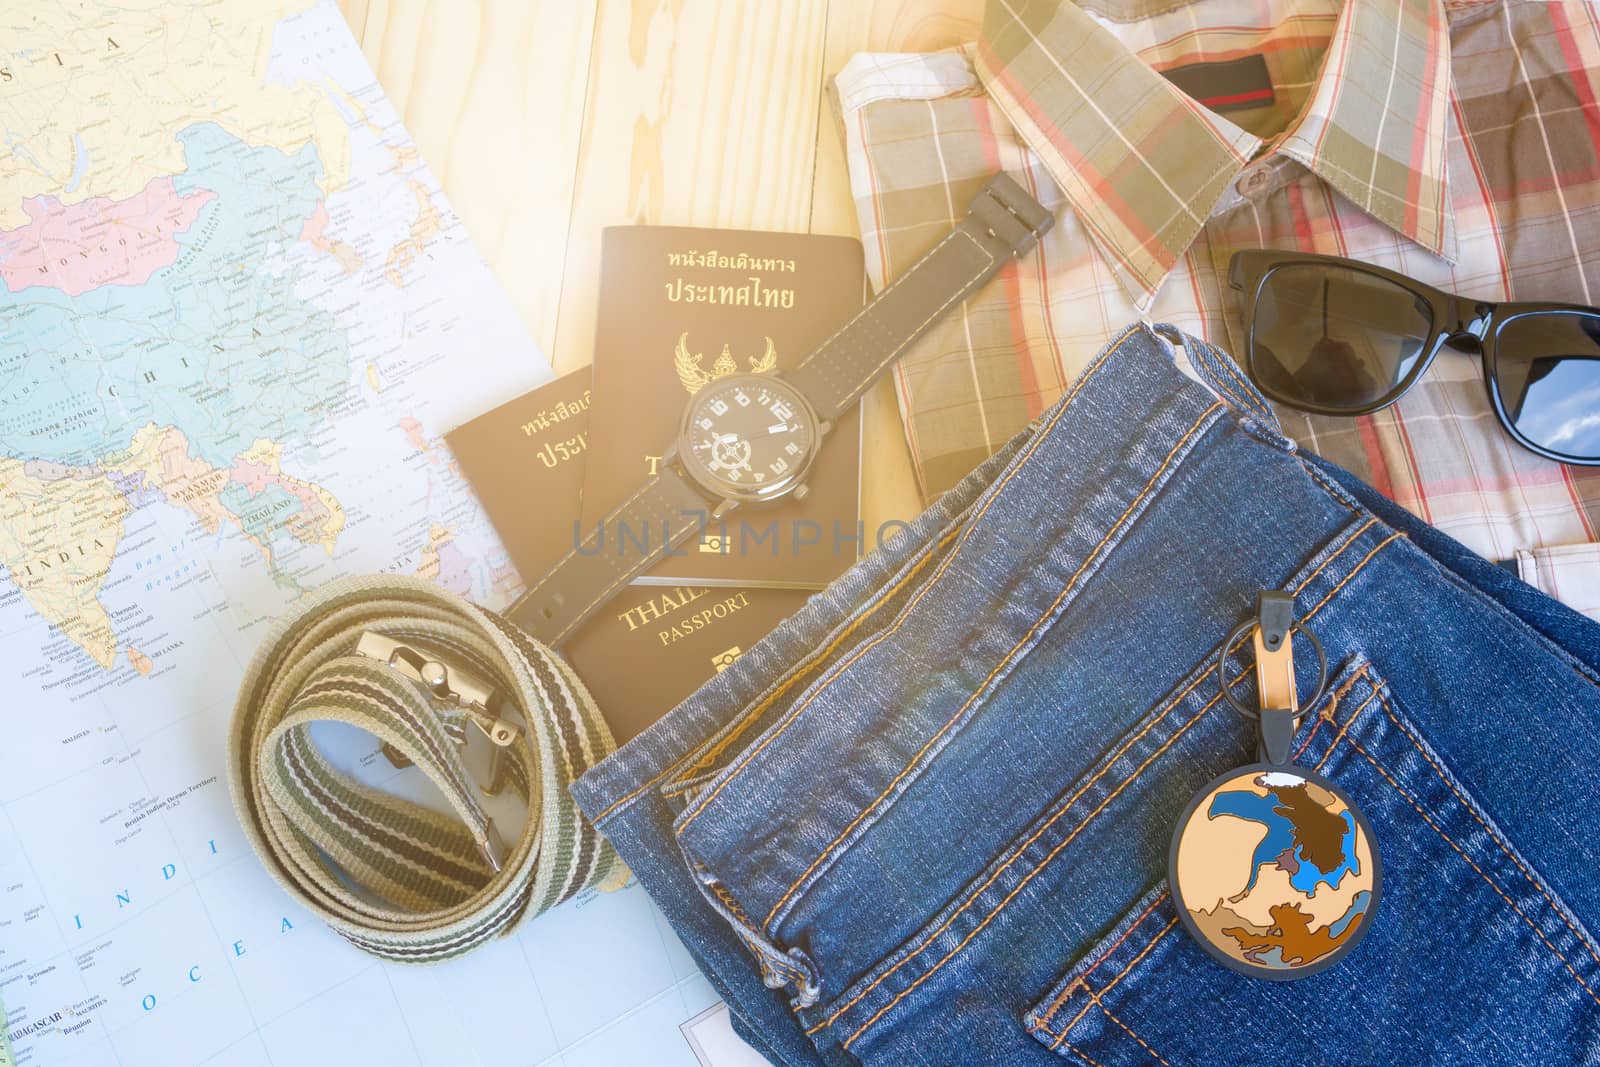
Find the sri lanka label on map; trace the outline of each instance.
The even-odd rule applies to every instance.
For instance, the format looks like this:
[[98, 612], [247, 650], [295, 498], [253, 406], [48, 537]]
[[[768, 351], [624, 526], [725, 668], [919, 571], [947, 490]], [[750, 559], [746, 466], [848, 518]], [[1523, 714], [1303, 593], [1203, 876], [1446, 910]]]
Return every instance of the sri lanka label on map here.
[[[243, 667], [269, 622], [328, 579], [359, 572], [417, 573], [494, 608], [519, 588], [504, 550], [440, 439], [442, 431], [550, 379], [546, 363], [468, 238], [330, 0], [89, 0], [0, 5], [0, 100], [5, 110], [7, 166], [0, 168], [0, 633], [0, 675], [9, 683], [0, 718], [0, 991], [8, 1020], [0, 1035], [0, 1065], [253, 1066], [273, 1063], [642, 1062], [685, 1041], [676, 1026], [717, 999], [640, 890], [590, 894], [464, 960], [422, 971], [380, 964], [331, 935], [269, 880], [237, 825], [222, 774], [229, 711]], [[393, 784], [372, 738], [352, 733], [340, 757], [377, 788]], [[518, 1004], [513, 1022], [484, 1026], [484, 1003]]]

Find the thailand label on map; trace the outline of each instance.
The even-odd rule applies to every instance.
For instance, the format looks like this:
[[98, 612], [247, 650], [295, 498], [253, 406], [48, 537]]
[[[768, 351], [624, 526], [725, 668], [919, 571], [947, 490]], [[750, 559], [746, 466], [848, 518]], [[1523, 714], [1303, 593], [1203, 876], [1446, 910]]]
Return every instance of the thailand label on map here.
[[[241, 835], [224, 782], [224, 744], [235, 689], [264, 628], [322, 582], [353, 572], [417, 573], [491, 607], [508, 602], [518, 578], [440, 439], [444, 431], [551, 377], [540, 354], [445, 201], [331, 0], [89, 0], [6, 5], [0, 22], [0, 514], [0, 672], [8, 686], [0, 726], [0, 1065], [539, 1064], [697, 1063], [680, 1027], [718, 1000], [664, 920], [637, 887], [588, 893], [462, 961], [421, 969], [377, 962], [331, 934], [273, 883]], [[359, 734], [350, 759], [380, 774], [375, 741]]]

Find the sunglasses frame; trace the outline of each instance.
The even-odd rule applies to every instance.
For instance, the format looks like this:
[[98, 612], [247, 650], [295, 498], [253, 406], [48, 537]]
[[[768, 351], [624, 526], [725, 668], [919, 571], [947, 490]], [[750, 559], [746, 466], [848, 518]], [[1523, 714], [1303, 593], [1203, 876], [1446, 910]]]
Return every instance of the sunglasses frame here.
[[[1576, 456], [1551, 450], [1530, 440], [1515, 427], [1506, 410], [1497, 380], [1498, 338], [1501, 331], [1516, 319], [1545, 314], [1579, 314], [1600, 319], [1600, 309], [1584, 305], [1554, 302], [1487, 302], [1459, 297], [1383, 267], [1351, 259], [1290, 251], [1255, 249], [1236, 252], [1229, 264], [1229, 286], [1241, 293], [1246, 372], [1265, 396], [1290, 408], [1315, 414], [1349, 417], [1371, 414], [1395, 403], [1424, 375], [1441, 350], [1449, 345], [1470, 354], [1459, 342], [1468, 342], [1480, 355], [1484, 384], [1497, 419], [1510, 437], [1524, 448], [1547, 459], [1576, 466], [1600, 466], [1600, 456]], [[1429, 306], [1433, 325], [1422, 357], [1405, 377], [1375, 402], [1353, 407], [1328, 406], [1289, 396], [1268, 385], [1255, 368], [1254, 335], [1256, 307], [1262, 290], [1273, 271], [1289, 266], [1342, 268], [1380, 278], [1417, 297]]]

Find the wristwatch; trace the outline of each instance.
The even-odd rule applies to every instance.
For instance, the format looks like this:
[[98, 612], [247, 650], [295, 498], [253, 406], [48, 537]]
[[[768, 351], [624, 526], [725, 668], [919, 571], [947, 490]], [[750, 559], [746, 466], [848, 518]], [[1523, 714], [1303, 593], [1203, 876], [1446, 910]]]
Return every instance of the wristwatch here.
[[509, 618], [549, 646], [557, 646], [622, 586], [689, 537], [736, 508], [805, 494], [805, 479], [829, 429], [919, 336], [996, 274], [1008, 262], [1030, 249], [1053, 224], [1053, 216], [1004, 173], [994, 176], [975, 197], [964, 220], [788, 373], [731, 374], [702, 387], [688, 404], [677, 439], [652, 476], [508, 609]]

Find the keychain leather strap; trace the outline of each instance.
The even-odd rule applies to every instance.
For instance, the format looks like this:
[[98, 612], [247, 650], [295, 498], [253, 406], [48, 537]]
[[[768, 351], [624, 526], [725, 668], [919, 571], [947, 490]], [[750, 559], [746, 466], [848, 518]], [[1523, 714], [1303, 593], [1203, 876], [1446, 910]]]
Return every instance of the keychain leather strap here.
[[[233, 714], [227, 769], [234, 803], [246, 834], [274, 878], [340, 935], [367, 952], [401, 962], [430, 962], [458, 956], [597, 883], [627, 874], [608, 844], [583, 818], [567, 792], [572, 782], [616, 747], [584, 685], [561, 659], [504, 619], [422, 581], [389, 575], [337, 581], [313, 595], [297, 614], [276, 624], [250, 663]], [[347, 723], [375, 736], [395, 766], [415, 764], [444, 797], [450, 815], [371, 787], [340, 770], [319, 751], [312, 728], [319, 723]], [[504, 785], [527, 805], [523, 830], [511, 841], [502, 840], [481, 797]], [[493, 753], [494, 781], [482, 787], [469, 771], [465, 754], [469, 739]]]

